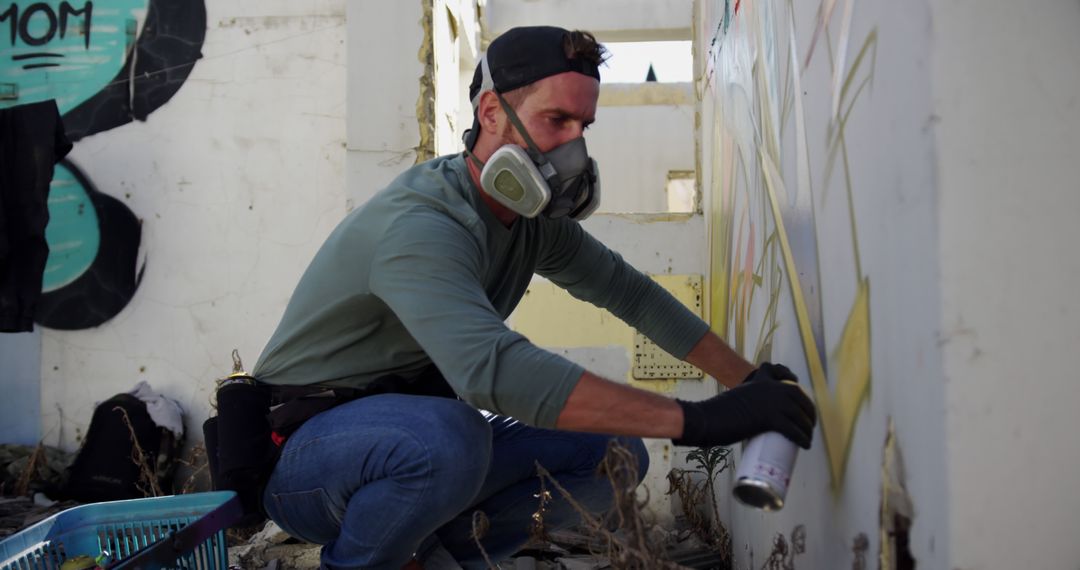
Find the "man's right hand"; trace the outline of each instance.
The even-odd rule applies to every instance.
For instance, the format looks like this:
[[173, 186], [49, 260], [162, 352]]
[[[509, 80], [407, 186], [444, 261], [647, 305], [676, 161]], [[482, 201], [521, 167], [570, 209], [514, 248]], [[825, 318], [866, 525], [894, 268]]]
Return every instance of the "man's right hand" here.
[[809, 450], [816, 418], [814, 404], [793, 381], [797, 379], [785, 366], [764, 363], [746, 378], [743, 383], [716, 396], [700, 402], [677, 401], [683, 410], [684, 426], [682, 437], [672, 441], [677, 445], [702, 447], [730, 445], [767, 431], [777, 431], [801, 447]]

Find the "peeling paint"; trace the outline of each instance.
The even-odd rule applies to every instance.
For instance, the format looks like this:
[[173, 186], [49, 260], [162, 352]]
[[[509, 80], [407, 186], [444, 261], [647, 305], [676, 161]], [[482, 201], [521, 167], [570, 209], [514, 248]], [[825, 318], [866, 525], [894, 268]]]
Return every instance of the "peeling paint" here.
[[[800, 524], [794, 527], [790, 535], [790, 541], [781, 533], [777, 533], [774, 539], [772, 549], [761, 570], [795, 570], [795, 557], [806, 552], [806, 530], [805, 525]], [[751, 555], [751, 568], [753, 567], [752, 554]]]
[[[869, 549], [869, 539], [865, 533], [859, 533], [854, 538], [852, 544], [852, 551], [853, 557], [852, 566], [852, 570], [868, 570], [866, 562], [866, 553]], [[881, 567], [881, 570], [886, 570], [886, 567]]]
[[422, 7], [422, 17], [420, 23], [423, 29], [423, 37], [418, 54], [418, 59], [425, 68], [419, 79], [419, 93], [416, 105], [416, 112], [420, 140], [416, 148], [416, 164], [422, 163], [435, 157], [435, 67], [434, 44], [434, 0], [420, 0]]
[[915, 562], [910, 552], [908, 541], [910, 526], [914, 517], [912, 501], [906, 489], [902, 455], [896, 439], [893, 421], [890, 416], [889, 420], [883, 455], [879, 539], [879, 568], [883, 570], [907, 570], [915, 568]]

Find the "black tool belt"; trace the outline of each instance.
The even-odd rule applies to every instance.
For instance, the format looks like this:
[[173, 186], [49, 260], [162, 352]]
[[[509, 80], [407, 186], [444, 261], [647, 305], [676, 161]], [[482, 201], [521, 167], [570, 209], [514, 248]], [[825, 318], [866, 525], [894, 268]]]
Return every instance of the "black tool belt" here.
[[271, 405], [267, 414], [267, 418], [271, 429], [270, 439], [279, 446], [306, 421], [322, 412], [352, 400], [368, 395], [366, 390], [339, 388], [330, 388], [318, 386], [269, 386]]
[[407, 379], [394, 375], [381, 376], [363, 389], [318, 386], [279, 386], [262, 383], [249, 376], [233, 376], [217, 389], [218, 415], [205, 421], [203, 427], [214, 489], [235, 490], [240, 496], [246, 516], [240, 526], [249, 526], [265, 520], [262, 495], [285, 442], [304, 422], [322, 412], [358, 398], [389, 393], [457, 398], [455, 394], [436, 367], [431, 365], [414, 378]]
[[405, 394], [457, 398], [455, 394], [435, 365], [429, 365], [416, 378], [407, 379], [397, 375], [381, 376], [362, 389], [319, 386], [270, 386], [271, 407], [268, 416], [274, 442], [280, 445], [306, 421], [318, 414], [342, 404], [359, 398], [382, 394]]

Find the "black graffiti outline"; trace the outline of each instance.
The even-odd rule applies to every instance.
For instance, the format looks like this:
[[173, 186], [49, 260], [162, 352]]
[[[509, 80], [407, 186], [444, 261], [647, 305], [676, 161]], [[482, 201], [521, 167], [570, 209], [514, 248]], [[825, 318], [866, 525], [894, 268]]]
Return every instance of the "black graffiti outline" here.
[[[149, 114], [167, 103], [179, 90], [202, 55], [201, 50], [206, 35], [206, 8], [204, 0], [149, 0], [144, 24], [121, 69], [106, 86], [65, 113], [62, 119], [69, 139], [74, 142], [84, 137], [113, 129], [136, 120], [146, 120]], [[115, 316], [129, 304], [139, 286], [147, 263], [139, 265], [138, 250], [141, 239], [141, 221], [123, 202], [96, 190], [85, 175], [69, 160], [64, 164], [88, 194], [98, 216], [98, 229], [101, 233], [99, 252], [86, 271], [71, 283], [55, 290], [42, 293], [34, 321], [43, 326], [63, 330], [85, 329], [101, 325]], [[46, 35], [63, 39], [68, 31], [68, 16], [86, 14], [86, 45], [90, 43], [89, 26], [94, 0], [88, 0], [82, 10], [75, 10], [68, 1], [60, 4], [57, 30], [48, 29]], [[12, 61], [24, 62], [23, 69], [58, 66], [62, 54], [43, 50], [35, 53], [24, 53]], [[15, 18], [11, 7], [0, 13], [0, 34], [5, 20]]]
[[145, 121], [150, 114], [168, 102], [179, 90], [193, 69], [196, 61], [202, 58], [201, 48], [205, 40], [206, 26], [206, 10], [204, 0], [149, 0], [145, 22], [132, 52], [114, 78], [100, 91], [64, 114], [63, 119], [68, 137], [74, 142], [84, 137], [115, 128], [136, 120]]
[[141, 241], [141, 222], [130, 209], [119, 200], [96, 189], [83, 172], [70, 161], [65, 159], [58, 163], [68, 170], [87, 195], [98, 219], [100, 238], [97, 254], [88, 268], [71, 283], [52, 291], [42, 292], [38, 300], [34, 318], [35, 322], [46, 327], [59, 330], [79, 330], [98, 326], [111, 319], [129, 304], [140, 284], [147, 264], [138, 267], [138, 252]]

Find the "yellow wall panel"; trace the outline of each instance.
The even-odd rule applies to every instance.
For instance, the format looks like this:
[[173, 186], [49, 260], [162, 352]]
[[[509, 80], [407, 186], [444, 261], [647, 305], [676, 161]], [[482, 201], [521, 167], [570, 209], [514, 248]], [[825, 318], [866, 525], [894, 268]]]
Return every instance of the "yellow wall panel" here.
[[[624, 346], [631, 361], [635, 352], [635, 331], [609, 312], [574, 298], [562, 289], [547, 280], [537, 279], [530, 286], [525, 296], [511, 317], [510, 322], [513, 329], [523, 334], [538, 346], [549, 348], [595, 348], [617, 346]], [[652, 275], [655, 281], [698, 315], [702, 316], [702, 275]], [[676, 384], [675, 380], [662, 379], [639, 381], [632, 379], [633, 364], [626, 380], [633, 385], [663, 392], [673, 391]]]

